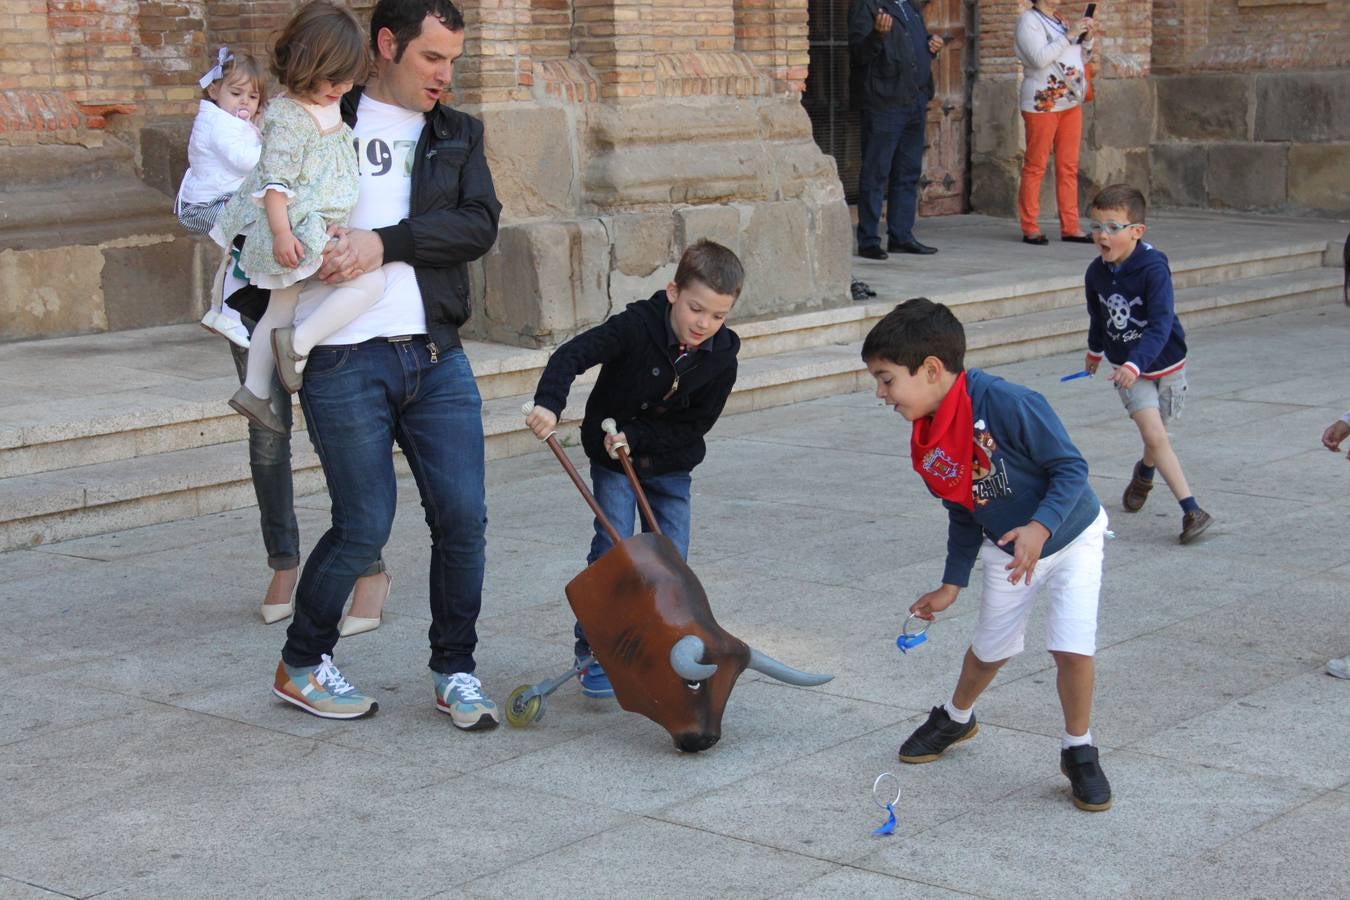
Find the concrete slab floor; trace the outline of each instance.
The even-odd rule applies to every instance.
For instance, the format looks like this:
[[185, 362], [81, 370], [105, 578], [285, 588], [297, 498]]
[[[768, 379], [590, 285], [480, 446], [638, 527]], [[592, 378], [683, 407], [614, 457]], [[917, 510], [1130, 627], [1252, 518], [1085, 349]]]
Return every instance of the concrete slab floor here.
[[[978, 588], [963, 594], [922, 647], [903, 657], [893, 647], [908, 604], [940, 578], [946, 519], [908, 465], [908, 426], [864, 392], [727, 418], [712, 432], [708, 463], [697, 471], [692, 562], [725, 626], [788, 663], [838, 674], [820, 689], [790, 688], [748, 672], [729, 701], [721, 745], [684, 757], [656, 725], [564, 686], [531, 728], [465, 735], [433, 710], [426, 660], [427, 535], [414, 488], [405, 477], [388, 557], [396, 579], [384, 627], [338, 645], [344, 674], [382, 704], [376, 718], [352, 723], [314, 719], [273, 699], [268, 689], [286, 626], [263, 627], [255, 612], [268, 576], [253, 513], [246, 510], [0, 554], [0, 847], [0, 897], [327, 895], [337, 897], [669, 896], [673, 897], [1344, 896], [1350, 893], [1345, 847], [1350, 791], [1350, 684], [1322, 674], [1328, 656], [1350, 654], [1350, 559], [1341, 532], [1350, 462], [1319, 447], [1320, 430], [1350, 403], [1350, 312], [1338, 305], [1192, 331], [1189, 343], [1205, 368], [1173, 433], [1195, 492], [1218, 519], [1212, 538], [1184, 548], [1175, 543], [1180, 511], [1161, 486], [1140, 515], [1123, 514], [1118, 499], [1139, 441], [1112, 392], [1057, 384], [1082, 361], [1080, 352], [996, 368], [997, 374], [1044, 390], [1086, 456], [1118, 537], [1107, 544], [1094, 727], [1117, 796], [1113, 810], [1092, 816], [1074, 809], [1058, 767], [1059, 712], [1040, 610], [1030, 620], [1026, 652], [1009, 663], [979, 705], [980, 735], [933, 765], [903, 766], [893, 754], [930, 706], [948, 698], [976, 612]], [[549, 454], [489, 463], [489, 560], [478, 657], [486, 689], [501, 703], [513, 686], [563, 671], [569, 660], [571, 616], [561, 593], [586, 554], [590, 515]], [[901, 779], [897, 834], [872, 837], [884, 816], [871, 802], [872, 781], [885, 770]], [[307, 548], [325, 527], [326, 498], [302, 499], [302, 529]]]

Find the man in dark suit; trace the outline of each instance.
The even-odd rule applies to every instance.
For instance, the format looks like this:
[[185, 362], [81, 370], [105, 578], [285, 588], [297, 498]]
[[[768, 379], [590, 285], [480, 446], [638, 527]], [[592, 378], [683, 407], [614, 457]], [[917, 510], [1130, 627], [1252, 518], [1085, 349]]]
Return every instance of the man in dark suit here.
[[[887, 259], [887, 251], [926, 254], [938, 251], [915, 240], [912, 230], [917, 212], [918, 183], [922, 170], [926, 108], [934, 92], [930, 61], [944, 44], [941, 38], [929, 35], [915, 0], [853, 0], [849, 15], [849, 30], [852, 100], [861, 111], [862, 156], [859, 185], [857, 241], [858, 255], [871, 259]], [[886, 199], [888, 240], [886, 250], [881, 247], [879, 227], [883, 195]]]

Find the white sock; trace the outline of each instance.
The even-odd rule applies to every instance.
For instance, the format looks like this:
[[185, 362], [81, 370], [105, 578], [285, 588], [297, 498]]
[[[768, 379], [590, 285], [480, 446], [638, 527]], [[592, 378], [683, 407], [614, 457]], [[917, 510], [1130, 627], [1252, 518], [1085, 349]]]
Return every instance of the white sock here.
[[1089, 746], [1093, 743], [1090, 730], [1079, 736], [1070, 735], [1067, 730], [1062, 733], [1061, 742], [1061, 749], [1067, 749], [1077, 746]]
[[955, 705], [953, 701], [950, 700], [943, 705], [951, 720], [959, 724], [968, 724], [973, 714], [973, 707], [968, 709], [961, 709]]

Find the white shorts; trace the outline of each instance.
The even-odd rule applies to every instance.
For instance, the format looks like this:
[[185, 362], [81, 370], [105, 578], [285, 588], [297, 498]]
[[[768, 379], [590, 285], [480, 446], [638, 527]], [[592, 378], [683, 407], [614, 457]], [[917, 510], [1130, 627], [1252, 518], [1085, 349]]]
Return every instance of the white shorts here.
[[1096, 519], [1072, 542], [1055, 553], [1041, 558], [1036, 567], [1031, 585], [1009, 583], [1007, 566], [1012, 557], [986, 538], [979, 556], [983, 564], [983, 592], [977, 625], [971, 644], [972, 651], [982, 662], [995, 662], [1014, 656], [1023, 650], [1026, 624], [1036, 598], [1043, 589], [1049, 595], [1049, 605], [1046, 632], [1046, 650], [1067, 652], [1087, 656], [1094, 656], [1098, 604], [1101, 584], [1107, 514], [1103, 508]]

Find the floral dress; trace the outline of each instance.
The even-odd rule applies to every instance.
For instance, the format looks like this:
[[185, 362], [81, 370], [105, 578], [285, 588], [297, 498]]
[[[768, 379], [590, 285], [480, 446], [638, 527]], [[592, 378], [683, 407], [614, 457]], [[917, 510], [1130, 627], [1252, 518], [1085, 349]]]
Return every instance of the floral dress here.
[[[258, 164], [227, 203], [210, 235], [227, 249], [238, 234], [246, 238], [238, 263], [252, 285], [270, 289], [284, 288], [310, 277], [320, 268], [329, 225], [345, 225], [358, 196], [359, 174], [351, 129], [342, 122], [324, 131], [313, 113], [293, 98], [281, 97], [270, 103], [264, 120], [262, 153]], [[287, 195], [291, 231], [304, 246], [304, 255], [298, 267], [288, 270], [273, 257], [273, 241], [262, 199], [269, 188]]]

